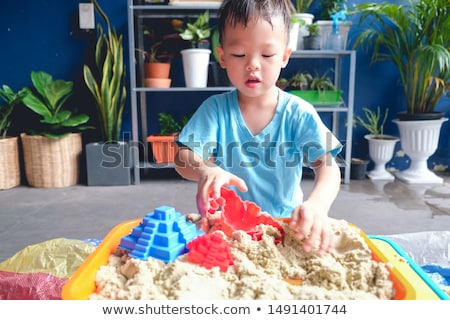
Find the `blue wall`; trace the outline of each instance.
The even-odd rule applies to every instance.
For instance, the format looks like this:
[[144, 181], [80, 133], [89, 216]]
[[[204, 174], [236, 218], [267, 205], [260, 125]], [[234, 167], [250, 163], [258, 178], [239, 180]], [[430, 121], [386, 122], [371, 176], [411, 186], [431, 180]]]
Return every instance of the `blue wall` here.
[[[80, 32], [77, 27], [78, 5], [82, 0], [26, 0], [22, 1], [12, 0], [3, 0], [0, 15], [0, 37], [2, 41], [2, 50], [0, 50], [0, 85], [7, 83], [14, 91], [31, 84], [30, 73], [34, 70], [42, 70], [48, 72], [58, 79], [71, 80], [75, 82], [75, 92], [71, 103], [77, 104], [82, 110], [90, 114], [95, 124], [96, 110], [82, 79], [82, 66], [92, 58], [95, 32]], [[358, 48], [357, 56], [355, 113], [362, 114], [362, 107], [375, 108], [379, 106], [390, 109], [390, 119], [385, 130], [387, 134], [398, 135], [398, 128], [390, 121], [396, 117], [396, 113], [404, 110], [404, 103], [401, 89], [398, 85], [398, 75], [391, 63], [378, 63], [370, 66], [370, 55]], [[108, 15], [115, 29], [124, 35], [125, 59], [128, 66], [127, 0], [99, 0], [100, 5]], [[449, 127], [448, 121], [442, 127], [440, 144], [438, 150], [429, 160], [430, 168], [436, 164], [450, 166], [450, 150]], [[206, 95], [200, 94], [194, 98], [185, 99], [183, 94], [174, 94], [172, 99], [166, 96], [160, 98], [162, 108], [166, 107], [194, 110]], [[357, 126], [354, 130], [353, 147], [353, 156], [368, 158], [367, 143], [363, 137], [366, 132]], [[354, 23], [350, 31], [348, 48], [352, 47], [352, 40], [359, 31], [357, 16], [348, 18]], [[123, 132], [131, 132], [130, 105], [128, 98], [124, 120]], [[407, 164], [407, 157], [397, 156], [388, 165], [403, 169]], [[437, 111], [444, 111], [449, 117], [450, 99], [442, 99]], [[318, 5], [314, 4], [309, 12], [314, 14], [318, 13]], [[94, 139], [96, 132], [87, 137]], [[364, 1], [355, 0], [351, 3], [359, 3]], [[190, 105], [184, 105], [188, 99]], [[154, 127], [154, 120], [149, 126]], [[15, 127], [13, 131], [21, 128]], [[397, 144], [397, 150], [401, 145]]]

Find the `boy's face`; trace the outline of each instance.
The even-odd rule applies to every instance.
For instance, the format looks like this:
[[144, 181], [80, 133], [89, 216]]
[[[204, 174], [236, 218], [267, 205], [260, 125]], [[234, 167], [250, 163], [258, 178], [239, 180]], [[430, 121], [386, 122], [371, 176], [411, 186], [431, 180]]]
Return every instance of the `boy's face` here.
[[281, 17], [273, 17], [272, 21], [272, 25], [263, 19], [251, 20], [245, 28], [241, 23], [235, 27], [227, 25], [222, 36], [222, 47], [216, 48], [220, 63], [222, 67], [227, 69], [228, 77], [235, 87], [243, 94], [247, 96], [254, 97], [262, 95], [274, 87], [282, 68], [287, 65], [292, 50], [287, 48], [288, 41], [286, 31]]

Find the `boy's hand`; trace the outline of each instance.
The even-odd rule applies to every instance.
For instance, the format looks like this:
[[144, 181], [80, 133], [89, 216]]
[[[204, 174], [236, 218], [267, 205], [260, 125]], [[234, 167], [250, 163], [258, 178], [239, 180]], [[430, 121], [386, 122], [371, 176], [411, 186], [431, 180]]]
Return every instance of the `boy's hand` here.
[[200, 171], [198, 182], [198, 187], [196, 199], [199, 212], [204, 216], [210, 208], [210, 200], [219, 198], [221, 194], [220, 193], [220, 189], [224, 186], [236, 186], [240, 191], [245, 192], [248, 190], [245, 181], [238, 177], [216, 166], [204, 166]]
[[334, 249], [334, 239], [330, 224], [330, 220], [325, 211], [323, 210], [312, 201], [307, 200], [301, 205], [295, 208], [292, 213], [290, 225], [289, 226], [296, 232], [297, 238], [304, 241], [304, 250], [307, 252], [311, 252], [318, 241], [320, 244], [318, 254], [322, 256], [323, 255], [330, 252]]

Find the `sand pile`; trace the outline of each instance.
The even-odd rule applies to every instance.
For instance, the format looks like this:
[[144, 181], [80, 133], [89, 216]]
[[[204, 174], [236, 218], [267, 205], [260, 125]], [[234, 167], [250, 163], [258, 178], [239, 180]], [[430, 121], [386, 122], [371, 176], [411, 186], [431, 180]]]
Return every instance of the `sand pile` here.
[[385, 264], [373, 260], [369, 246], [360, 234], [360, 230], [350, 225], [345, 221], [331, 219], [336, 241], [335, 252], [321, 257], [312, 253], [307, 253], [303, 250], [302, 241], [297, 239], [286, 223], [280, 222], [284, 232], [283, 241], [276, 243], [275, 239], [280, 239], [280, 230], [270, 225], [258, 225], [262, 232], [262, 240], [255, 241], [244, 231], [235, 231], [231, 237], [213, 228], [209, 230], [228, 242], [233, 262], [224, 273], [218, 267], [207, 268], [188, 261], [187, 254], [179, 256], [174, 262], [166, 263], [158, 259], [150, 258], [146, 261], [127, 257], [123, 252], [118, 252], [110, 256], [109, 264], [98, 269], [96, 281], [97, 292], [91, 295], [89, 299], [269, 299], [391, 299], [395, 293], [392, 282]]

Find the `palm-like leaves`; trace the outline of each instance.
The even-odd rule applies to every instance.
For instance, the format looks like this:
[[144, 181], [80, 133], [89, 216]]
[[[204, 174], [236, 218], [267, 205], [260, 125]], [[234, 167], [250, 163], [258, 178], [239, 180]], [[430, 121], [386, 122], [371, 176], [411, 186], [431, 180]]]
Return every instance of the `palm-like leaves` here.
[[83, 69], [84, 79], [87, 86], [93, 95], [97, 105], [102, 127], [102, 135], [107, 142], [119, 141], [123, 112], [126, 96], [125, 78], [126, 74], [123, 59], [123, 37], [118, 35], [115, 30], [112, 29], [108, 18], [96, 1], [94, 0], [94, 5], [96, 10], [107, 25], [107, 33], [104, 33], [103, 28], [98, 23], [97, 32], [97, 41], [95, 53], [96, 71], [97, 79], [94, 75], [94, 72], [86, 64]]
[[355, 12], [361, 12], [360, 22], [372, 17], [374, 21], [355, 39], [355, 46], [362, 45], [373, 45], [372, 62], [387, 60], [393, 62], [398, 68], [405, 95], [407, 112], [411, 114], [433, 112], [438, 101], [443, 96], [450, 86], [450, 53], [449, 49], [450, 39], [450, 6], [447, 0], [421, 0], [411, 1], [408, 6], [389, 3], [366, 3], [355, 5]]

